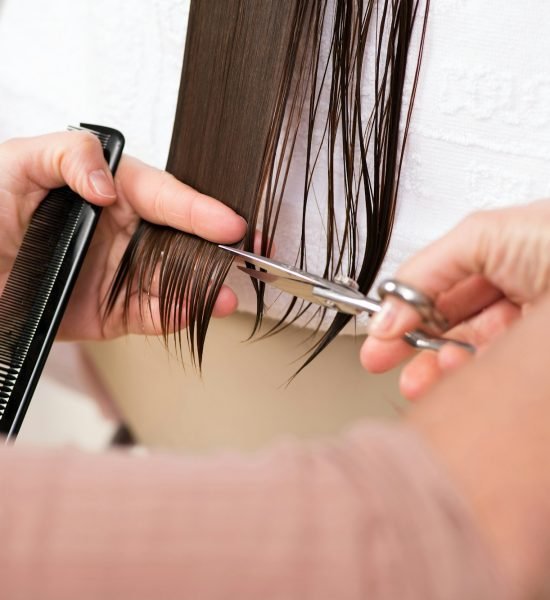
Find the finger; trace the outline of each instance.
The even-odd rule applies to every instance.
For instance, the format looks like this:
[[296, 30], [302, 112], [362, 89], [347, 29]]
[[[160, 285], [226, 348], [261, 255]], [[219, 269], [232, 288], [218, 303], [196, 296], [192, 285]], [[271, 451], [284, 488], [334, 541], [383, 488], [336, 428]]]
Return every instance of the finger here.
[[[479, 212], [469, 217], [443, 237], [428, 246], [399, 268], [396, 274], [396, 279], [423, 292], [437, 304], [440, 296], [464, 280], [474, 275], [482, 274], [487, 257], [488, 247], [487, 241], [494, 227], [494, 220], [486, 218], [488, 213]], [[371, 333], [380, 337], [395, 337], [403, 334], [406, 330], [416, 326], [419, 320], [411, 309], [407, 310], [393, 299], [389, 299], [388, 303], [373, 321]]]
[[[521, 314], [520, 308], [506, 299], [502, 298], [471, 318], [446, 332], [445, 337], [470, 343], [479, 348], [484, 346], [495, 337], [505, 331]], [[410, 346], [400, 339], [390, 340], [378, 339], [369, 335], [362, 346], [360, 352], [360, 360], [364, 368], [373, 373], [379, 373], [384, 372], [396, 366], [412, 354], [414, 350]], [[480, 296], [479, 304], [483, 304], [485, 299], [489, 296], [489, 291], [486, 297]], [[410, 364], [414, 364], [416, 357]]]
[[238, 307], [238, 298], [230, 287], [223, 285], [221, 288], [215, 303], [213, 311], [213, 316], [216, 318], [224, 318], [234, 313]]
[[468, 319], [481, 311], [497, 302], [502, 296], [502, 292], [484, 277], [479, 275], [472, 275], [454, 285], [449, 291], [444, 292], [439, 295], [435, 303], [436, 307], [446, 318], [450, 327]]
[[[369, 324], [369, 335], [362, 346], [360, 355], [362, 365], [369, 371], [375, 373], [384, 372], [396, 366], [416, 351], [400, 339], [406, 331], [411, 331], [422, 327], [421, 319], [419, 314], [411, 305], [390, 296], [384, 302], [381, 312], [377, 314]], [[436, 306], [447, 318], [451, 327], [473, 316], [496, 301], [500, 296], [500, 292], [482, 277], [474, 276], [456, 285], [451, 291], [441, 296]]]
[[[259, 230], [255, 230], [253, 250], [255, 254], [262, 255], [262, 232]], [[277, 248], [276, 244], [272, 240], [269, 245], [269, 253], [266, 255], [271, 258], [275, 256]]]
[[364, 342], [360, 350], [360, 361], [363, 367], [368, 371], [372, 373], [383, 373], [398, 365], [415, 351], [415, 350], [401, 339], [391, 340], [384, 340], [369, 336]]
[[[438, 352], [423, 352], [419, 354], [407, 365], [403, 369], [400, 380], [400, 388], [403, 395], [409, 399], [416, 399], [421, 396], [444, 375], [462, 366], [475, 356], [454, 344], [447, 344]], [[448, 332], [448, 337], [473, 344], [477, 349], [476, 354], [482, 352], [489, 343], [509, 329], [510, 325], [521, 316], [521, 309], [504, 298], [466, 322], [462, 323]]]
[[437, 355], [438, 365], [442, 373], [449, 373], [461, 367], [474, 358], [473, 354], [465, 349], [453, 344], [447, 344], [441, 348]]
[[[117, 306], [109, 316], [104, 328], [104, 333], [106, 338], [116, 337], [125, 333], [148, 335], [164, 335], [160, 314], [159, 298], [154, 295], [148, 296], [144, 303], [136, 292], [131, 297], [126, 323], [126, 328], [122, 330], [123, 322], [121, 317], [122, 311], [122, 298]], [[218, 318], [223, 318], [233, 313], [238, 308], [238, 299], [234, 292], [229, 287], [222, 285], [213, 309], [213, 317]], [[187, 324], [185, 308], [182, 313], [181, 328], [185, 328]], [[174, 333], [174, 319], [169, 319], [170, 329], [165, 333]]]
[[435, 352], [424, 351], [419, 354], [408, 364], [402, 370], [399, 380], [399, 386], [401, 394], [407, 399], [411, 401], [417, 400], [431, 388], [435, 382], [439, 380], [442, 374], [437, 355]]
[[474, 358], [472, 354], [464, 349], [448, 343], [438, 352], [423, 351], [404, 367], [400, 376], [399, 386], [402, 396], [411, 401], [416, 401], [429, 391], [434, 384], [447, 374], [459, 368]]
[[111, 204], [117, 197], [112, 175], [105, 161], [101, 144], [94, 134], [83, 132], [62, 132], [31, 138], [21, 138], [11, 140], [2, 145], [2, 152], [5, 156], [7, 168], [15, 193], [25, 194], [38, 189], [47, 190], [67, 185], [85, 199], [95, 204], [102, 205]]
[[[445, 317], [450, 327], [476, 314], [502, 297], [501, 291], [483, 277], [479, 275], [472, 275], [455, 284], [447, 291], [441, 293], [434, 301], [435, 308]], [[383, 303], [381, 311], [374, 317], [369, 325], [369, 333], [373, 336], [383, 339], [390, 339], [401, 336], [406, 332], [422, 326], [421, 317], [418, 311], [412, 306], [392, 296], [387, 296]]]
[[475, 346], [478, 351], [483, 349], [498, 336], [506, 332], [509, 328], [521, 315], [521, 309], [507, 299], [503, 298], [468, 320], [461, 323], [447, 332], [444, 337], [448, 337], [454, 339], [467, 342]]
[[429, 245], [399, 268], [396, 274], [397, 279], [416, 287], [434, 299], [440, 294], [450, 289], [456, 284], [472, 275], [483, 273], [483, 268], [488, 250], [485, 243], [492, 228], [493, 221], [487, 217], [488, 212], [478, 212], [468, 217], [446, 235]]
[[383, 340], [389, 340], [401, 337], [407, 331], [415, 329], [421, 321], [421, 315], [412, 305], [393, 296], [386, 296], [379, 312], [375, 314], [368, 324], [368, 333], [373, 338]]
[[117, 171], [117, 191], [143, 219], [153, 223], [169, 226], [198, 236], [217, 243], [233, 243], [243, 238], [246, 231], [246, 221], [231, 209], [220, 202], [195, 190], [189, 186], [182, 183], [168, 173], [149, 166], [132, 157], [124, 156]]

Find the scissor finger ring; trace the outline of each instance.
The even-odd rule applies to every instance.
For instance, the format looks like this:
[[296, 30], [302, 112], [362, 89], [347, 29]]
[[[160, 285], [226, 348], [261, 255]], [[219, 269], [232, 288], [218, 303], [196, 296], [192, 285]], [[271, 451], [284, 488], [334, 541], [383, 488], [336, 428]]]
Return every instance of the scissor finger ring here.
[[388, 279], [381, 282], [378, 288], [378, 294], [382, 300], [388, 295], [393, 296], [405, 302], [415, 309], [421, 317], [424, 324], [433, 332], [441, 333], [447, 330], [449, 326], [447, 319], [442, 314], [434, 305], [432, 299], [425, 294], [415, 288], [394, 279]]

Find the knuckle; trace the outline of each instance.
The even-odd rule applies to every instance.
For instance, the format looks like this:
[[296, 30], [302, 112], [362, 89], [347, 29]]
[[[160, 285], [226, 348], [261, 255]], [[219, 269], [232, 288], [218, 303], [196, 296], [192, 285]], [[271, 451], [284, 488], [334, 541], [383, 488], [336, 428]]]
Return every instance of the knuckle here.
[[17, 161], [17, 160], [22, 152], [22, 144], [25, 140], [23, 138], [15, 137], [7, 140], [0, 144], [0, 156], [2, 157], [2, 161]]
[[[166, 200], [162, 202], [165, 205], [161, 208], [163, 221], [166, 224], [194, 235], [201, 230], [201, 215], [199, 209], [200, 204], [203, 202], [203, 195], [191, 187], [183, 184], [170, 174], [166, 173], [163, 181], [162, 190], [159, 189], [159, 196], [169, 197], [173, 207], [173, 210], [168, 211]], [[170, 213], [172, 217], [171, 222], [168, 218]]]
[[470, 247], [470, 252], [477, 270], [492, 279], [491, 274], [498, 265], [502, 258], [502, 252], [506, 250], [506, 246], [501, 243], [501, 237], [502, 228], [506, 221], [506, 212], [500, 208], [495, 210], [484, 210], [473, 213], [465, 219], [463, 231], [465, 243]]
[[24, 141], [23, 138], [18, 137], [14, 137], [8, 139], [1, 144], [0, 145], [0, 149], [4, 149], [7, 151], [15, 151], [21, 144]]
[[167, 225], [167, 220], [166, 199], [170, 192], [170, 186], [171, 188], [175, 179], [170, 173], [163, 173], [160, 183], [155, 192], [153, 202], [153, 210], [155, 218], [160, 224]]
[[479, 255], [478, 263], [485, 256], [488, 233], [495, 218], [495, 211], [481, 210], [472, 213], [465, 218], [458, 226], [456, 232], [459, 240], [470, 247], [473, 252]]
[[491, 215], [492, 211], [486, 210], [479, 210], [470, 214], [464, 218], [460, 225], [460, 227], [466, 231], [475, 231], [479, 229], [484, 227]]
[[188, 191], [188, 203], [187, 201], [188, 219], [190, 233], [195, 234], [201, 229], [201, 215], [199, 209], [199, 207], [203, 201], [203, 195], [199, 192], [193, 189]]
[[101, 144], [98, 138], [93, 134], [85, 132], [76, 132], [75, 150], [80, 157], [84, 159], [91, 158], [95, 158], [98, 153], [102, 153]]
[[69, 145], [63, 148], [56, 148], [52, 151], [51, 160], [54, 168], [66, 178], [71, 176], [78, 169], [101, 148], [99, 140], [92, 134], [84, 132], [72, 132], [67, 134], [71, 136]]

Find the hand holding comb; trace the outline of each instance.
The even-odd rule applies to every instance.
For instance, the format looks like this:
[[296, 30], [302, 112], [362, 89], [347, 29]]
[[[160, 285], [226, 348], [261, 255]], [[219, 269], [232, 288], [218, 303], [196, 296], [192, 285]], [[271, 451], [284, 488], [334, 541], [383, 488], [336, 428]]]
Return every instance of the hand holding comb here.
[[[15, 439], [42, 371], [101, 213], [101, 208], [88, 203], [67, 186], [50, 192], [38, 207], [31, 220], [0, 299], [0, 433], [6, 436], [8, 441]], [[81, 124], [80, 128], [97, 136], [103, 147], [105, 158], [114, 175], [124, 148], [124, 137], [117, 130], [97, 125]]]

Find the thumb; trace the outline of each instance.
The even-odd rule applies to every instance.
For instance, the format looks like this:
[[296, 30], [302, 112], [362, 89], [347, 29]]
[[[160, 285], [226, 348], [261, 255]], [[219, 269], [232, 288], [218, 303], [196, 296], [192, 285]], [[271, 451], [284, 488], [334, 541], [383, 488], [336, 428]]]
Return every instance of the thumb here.
[[40, 137], [12, 139], [1, 146], [5, 156], [6, 171], [10, 177], [12, 191], [19, 194], [30, 193], [38, 188], [48, 190], [67, 185], [85, 199], [95, 204], [105, 206], [115, 201], [116, 193], [113, 177], [105, 160], [101, 143], [93, 134], [85, 132], [64, 132], [44, 135]]
[[401, 266], [396, 274], [397, 279], [416, 287], [434, 299], [440, 294], [450, 289], [455, 285], [473, 275], [483, 273], [488, 249], [486, 241], [494, 226], [494, 215], [497, 211], [481, 211], [468, 216], [444, 236], [429, 245]]
[[[474, 213], [441, 238], [430, 244], [401, 266], [395, 276], [397, 280], [422, 292], [433, 301], [450, 323], [461, 320], [493, 300], [498, 294], [493, 287], [479, 275], [483, 270], [487, 248], [486, 239], [492, 226], [491, 217], [487, 218], [487, 213]], [[392, 339], [400, 336], [406, 331], [420, 325], [421, 317], [409, 304], [388, 295], [384, 301], [381, 310], [375, 317], [369, 327], [369, 334], [382, 339]]]

